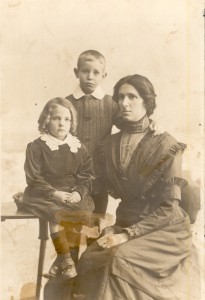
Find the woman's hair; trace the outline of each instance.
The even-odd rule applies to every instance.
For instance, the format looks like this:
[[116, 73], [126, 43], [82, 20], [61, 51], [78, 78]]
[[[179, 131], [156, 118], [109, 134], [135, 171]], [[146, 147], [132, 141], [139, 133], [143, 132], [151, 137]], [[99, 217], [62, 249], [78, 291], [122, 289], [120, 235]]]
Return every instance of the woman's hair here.
[[147, 115], [149, 116], [154, 113], [153, 112], [156, 107], [155, 98], [156, 96], [153, 85], [151, 83], [147, 78], [137, 74], [133, 75], [127, 76], [119, 80], [114, 87], [113, 101], [117, 102], [119, 101], [118, 96], [119, 90], [121, 86], [125, 84], [129, 84], [133, 86], [137, 91], [144, 101], [144, 103], [146, 110]]
[[71, 102], [64, 98], [58, 97], [48, 101], [46, 105], [44, 106], [43, 111], [42, 111], [38, 120], [38, 124], [39, 124], [38, 128], [41, 133], [43, 133], [47, 132], [47, 126], [49, 123], [50, 118], [52, 110], [58, 105], [60, 105], [66, 108], [70, 111], [71, 117], [71, 125], [70, 132], [72, 135], [76, 135], [77, 123], [77, 114], [75, 109]]

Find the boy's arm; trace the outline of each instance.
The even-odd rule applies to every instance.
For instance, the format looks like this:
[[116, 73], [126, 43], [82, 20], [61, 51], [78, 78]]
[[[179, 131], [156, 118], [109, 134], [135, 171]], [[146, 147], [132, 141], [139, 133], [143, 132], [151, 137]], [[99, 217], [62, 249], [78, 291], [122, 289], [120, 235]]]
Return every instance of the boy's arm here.
[[112, 101], [112, 105], [113, 119], [113, 124], [115, 124], [115, 120], [119, 117], [119, 107], [117, 103], [113, 100]]
[[80, 194], [82, 199], [83, 199], [86, 194], [90, 194], [92, 190], [92, 180], [96, 179], [95, 178], [93, 169], [93, 165], [92, 158], [89, 154], [87, 149], [82, 144], [82, 160], [80, 165], [77, 171], [77, 184], [75, 188], [75, 192], [76, 191]]

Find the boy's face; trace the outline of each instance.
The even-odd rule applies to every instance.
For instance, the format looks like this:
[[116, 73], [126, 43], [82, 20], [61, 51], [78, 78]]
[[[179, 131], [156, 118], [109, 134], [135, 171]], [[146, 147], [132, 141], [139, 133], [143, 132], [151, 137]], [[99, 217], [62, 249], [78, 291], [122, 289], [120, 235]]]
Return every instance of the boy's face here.
[[81, 88], [85, 94], [91, 94], [106, 76], [105, 70], [104, 69], [105, 67], [103, 63], [99, 60], [92, 57], [92, 59], [86, 60], [86, 58], [82, 60], [79, 68], [74, 70], [77, 79], [78, 77], [79, 79]]

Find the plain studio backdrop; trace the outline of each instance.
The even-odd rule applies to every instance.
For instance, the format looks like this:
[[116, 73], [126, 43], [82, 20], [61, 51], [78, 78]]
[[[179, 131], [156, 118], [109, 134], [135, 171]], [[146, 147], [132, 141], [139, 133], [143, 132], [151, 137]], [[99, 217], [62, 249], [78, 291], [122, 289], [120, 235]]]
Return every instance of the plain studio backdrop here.
[[[202, 0], [114, 0], [3, 0], [1, 4], [2, 35], [1, 86], [1, 152], [2, 156], [1, 189], [1, 202], [12, 201], [12, 196], [15, 192], [23, 191], [25, 184], [23, 167], [25, 150], [27, 143], [38, 137], [37, 122], [38, 117], [44, 105], [48, 100], [57, 96], [68, 96], [78, 84], [72, 68], [76, 67], [78, 55], [85, 50], [92, 49], [98, 50], [105, 56], [107, 63], [107, 76], [102, 85], [106, 93], [111, 94], [114, 85], [121, 77], [136, 73], [148, 77], [153, 84], [157, 95], [157, 108], [152, 118], [158, 122], [161, 126], [182, 142], [187, 143], [188, 148], [184, 156], [184, 163], [183, 167], [189, 177], [198, 182], [203, 182], [203, 124], [204, 118], [203, 95], [203, 4]], [[24, 299], [31, 296], [35, 287], [39, 242], [37, 238], [39, 224], [35, 221], [7, 221], [2, 224], [1, 234], [2, 238], [1, 265], [2, 272], [1, 285], [1, 300], [7, 300]], [[199, 252], [203, 253], [202, 220], [201, 216], [196, 234]], [[48, 268], [54, 256], [53, 248], [49, 240], [46, 262]], [[109, 211], [113, 213], [116, 206], [114, 201], [110, 200]]]

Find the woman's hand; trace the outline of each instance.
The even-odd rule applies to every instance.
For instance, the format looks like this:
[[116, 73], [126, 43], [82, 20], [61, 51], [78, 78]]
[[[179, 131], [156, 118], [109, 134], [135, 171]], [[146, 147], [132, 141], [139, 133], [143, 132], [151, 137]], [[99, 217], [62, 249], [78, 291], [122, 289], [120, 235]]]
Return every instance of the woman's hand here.
[[107, 234], [104, 236], [98, 239], [97, 242], [99, 246], [105, 249], [108, 248], [110, 248], [117, 245], [127, 242], [129, 239], [128, 234], [124, 233], [119, 233], [121, 234]]
[[105, 227], [102, 231], [100, 235], [101, 237], [106, 235], [110, 235], [115, 233], [115, 231], [113, 227], [114, 226], [108, 226], [110, 227]]
[[153, 132], [153, 136], [157, 136], [162, 134], [166, 131], [155, 121], [152, 121], [150, 125], [150, 128]]

